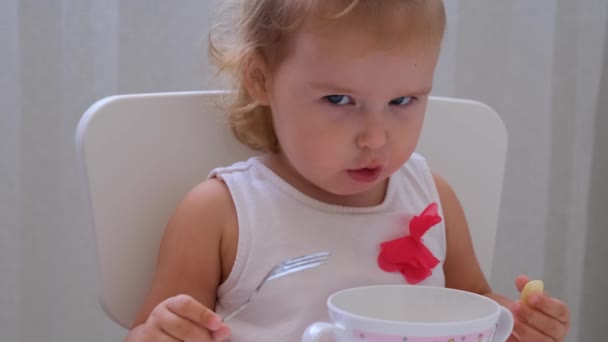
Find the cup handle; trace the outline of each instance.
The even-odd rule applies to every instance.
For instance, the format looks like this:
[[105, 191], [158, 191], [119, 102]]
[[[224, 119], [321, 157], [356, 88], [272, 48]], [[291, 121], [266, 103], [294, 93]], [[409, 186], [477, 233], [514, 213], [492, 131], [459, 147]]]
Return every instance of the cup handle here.
[[339, 328], [332, 324], [324, 322], [317, 322], [309, 326], [303, 334], [301, 342], [316, 342], [320, 341], [321, 337], [322, 337], [328, 334], [333, 334], [337, 341], [343, 335], [343, 331]]
[[514, 324], [514, 320], [512, 315], [510, 311], [504, 307], [500, 307], [501, 310], [497, 324], [497, 328], [492, 339], [493, 342], [504, 342], [508, 339], [512, 332]]

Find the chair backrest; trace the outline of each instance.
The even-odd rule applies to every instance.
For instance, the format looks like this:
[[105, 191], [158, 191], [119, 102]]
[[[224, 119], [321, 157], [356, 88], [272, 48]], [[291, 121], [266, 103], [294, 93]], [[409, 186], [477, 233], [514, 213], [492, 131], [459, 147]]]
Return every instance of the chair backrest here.
[[[182, 92], [115, 96], [103, 99], [92, 105], [81, 118], [76, 133], [76, 145], [95, 237], [101, 277], [101, 304], [107, 315], [124, 328], [131, 324], [143, 300], [154, 271], [158, 246], [166, 224], [173, 211], [186, 192], [206, 177], [212, 168], [248, 158], [253, 153], [237, 143], [229, 132], [224, 118], [214, 105], [221, 92]], [[491, 271], [506, 152], [507, 138], [505, 128], [497, 113], [487, 106], [478, 102], [443, 98], [431, 98], [418, 151], [426, 157], [431, 167], [449, 181], [460, 198], [469, 221], [476, 253], [486, 276]]]

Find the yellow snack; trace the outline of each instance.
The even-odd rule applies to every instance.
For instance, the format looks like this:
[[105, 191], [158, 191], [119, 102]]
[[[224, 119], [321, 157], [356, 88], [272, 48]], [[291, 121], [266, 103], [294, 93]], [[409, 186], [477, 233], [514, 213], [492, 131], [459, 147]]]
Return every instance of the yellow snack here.
[[527, 283], [521, 292], [520, 298], [524, 303], [528, 304], [528, 297], [534, 293], [542, 294], [544, 291], [544, 285], [542, 281], [540, 280], [532, 280]]

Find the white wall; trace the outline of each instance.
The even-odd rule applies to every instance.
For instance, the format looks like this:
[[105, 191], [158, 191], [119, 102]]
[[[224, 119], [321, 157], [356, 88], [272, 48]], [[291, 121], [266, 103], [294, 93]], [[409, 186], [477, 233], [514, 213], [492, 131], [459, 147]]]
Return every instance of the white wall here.
[[597, 109], [597, 118], [595, 122], [594, 147], [592, 171], [592, 187], [589, 197], [589, 205], [586, 211], [589, 223], [585, 251], [585, 259], [584, 278], [582, 290], [581, 313], [582, 320], [580, 324], [581, 335], [579, 341], [591, 341], [605, 335], [606, 316], [605, 312], [608, 307], [608, 297], [605, 290], [608, 286], [608, 274], [606, 264], [608, 257], [608, 250], [606, 246], [608, 239], [608, 234], [606, 214], [606, 203], [608, 203], [608, 183], [606, 179], [608, 172], [608, 136], [605, 132], [608, 132], [608, 98], [605, 94], [608, 94], [608, 36], [606, 36], [604, 63], [600, 93], [605, 95], [599, 98]]
[[[171, 2], [156, 0], [59, 0], [55, 1], [7, 0], [0, 3], [0, 177], [0, 336], [2, 341], [118, 341], [124, 332], [105, 319], [96, 302], [97, 281], [93, 237], [86, 223], [74, 159], [73, 136], [77, 121], [85, 109], [98, 98], [118, 93], [210, 89], [218, 86], [206, 61], [205, 40], [218, 1], [186, 0]], [[447, 0], [449, 27], [435, 87], [435, 95], [464, 97], [484, 101], [500, 111], [511, 137], [492, 285], [499, 291], [515, 296], [512, 280], [519, 272], [546, 279], [549, 290], [570, 302], [576, 315], [571, 341], [589, 341], [599, 337], [607, 297], [603, 290], [608, 283], [600, 257], [607, 257], [601, 243], [607, 239], [602, 209], [608, 198], [603, 177], [607, 170], [605, 133], [607, 102], [598, 95], [607, 93], [608, 65], [606, 24], [608, 4], [605, 0], [547, 0], [527, 1]], [[585, 331], [577, 338], [578, 327]]]
[[0, 74], [0, 244], [0, 309], [0, 332], [10, 341], [17, 341], [19, 329], [19, 303], [20, 297], [19, 280], [21, 260], [20, 211], [21, 202], [20, 183], [21, 179], [20, 174], [20, 90], [18, 86], [19, 82], [20, 56], [17, 52], [19, 44], [17, 39], [19, 18], [17, 14], [18, 9], [17, 2], [10, 1], [0, 8]]

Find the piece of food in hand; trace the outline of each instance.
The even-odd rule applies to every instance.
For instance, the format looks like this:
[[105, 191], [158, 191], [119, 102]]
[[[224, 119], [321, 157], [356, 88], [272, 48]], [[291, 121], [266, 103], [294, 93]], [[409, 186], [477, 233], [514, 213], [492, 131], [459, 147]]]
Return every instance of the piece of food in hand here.
[[521, 292], [520, 298], [524, 303], [528, 304], [528, 302], [530, 295], [535, 294], [533, 293], [542, 294], [544, 291], [544, 285], [542, 281], [540, 280], [532, 280], [527, 283]]

